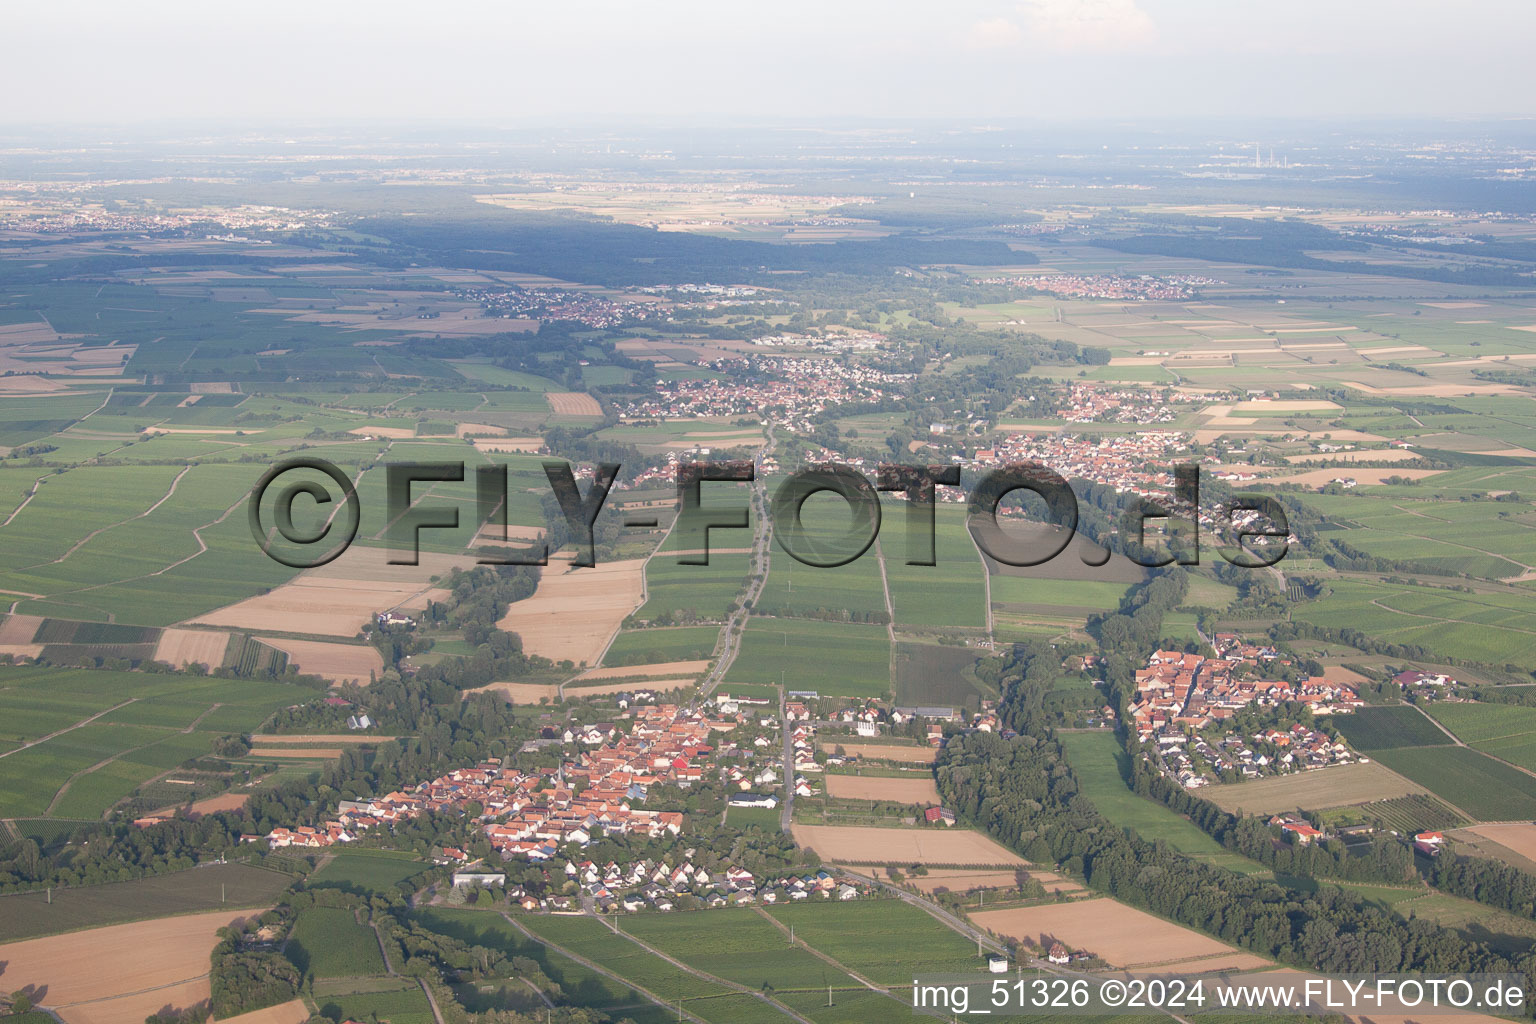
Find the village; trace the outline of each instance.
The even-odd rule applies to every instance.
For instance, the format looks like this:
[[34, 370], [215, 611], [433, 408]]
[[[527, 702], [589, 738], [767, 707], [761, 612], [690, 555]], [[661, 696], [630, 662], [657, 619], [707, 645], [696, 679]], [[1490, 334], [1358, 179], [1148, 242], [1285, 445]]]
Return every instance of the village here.
[[[1271, 669], [1290, 665], [1270, 646], [1247, 642], [1237, 634], [1219, 633], [1214, 638], [1215, 658], [1178, 651], [1155, 651], [1136, 673], [1136, 700], [1129, 717], [1139, 741], [1152, 746], [1159, 769], [1189, 790], [1221, 780], [1249, 779], [1350, 763], [1360, 758], [1327, 727], [1308, 723], [1317, 716], [1351, 713], [1364, 704], [1354, 689], [1320, 676], [1308, 676], [1295, 682], [1261, 677]], [[1277, 718], [1296, 705], [1307, 710], [1291, 717], [1307, 719], [1263, 727], [1251, 733], [1238, 731], [1239, 713], [1252, 709], [1271, 710]]]
[[852, 403], [877, 403], [912, 377], [857, 365], [847, 365], [829, 358], [755, 357], [748, 359], [719, 360], [703, 364], [708, 369], [748, 374], [749, 380], [687, 379], [657, 383], [655, 395], [626, 403], [619, 408], [620, 420], [750, 416], [761, 417], [773, 424], [808, 433], [815, 432], [812, 417], [831, 408]]
[[[321, 848], [356, 840], [362, 832], [431, 813], [451, 813], [479, 820], [492, 848], [504, 858], [546, 862], [567, 846], [584, 847], [596, 839], [612, 835], [677, 836], [683, 831], [683, 812], [641, 808], [651, 790], [662, 785], [688, 789], [705, 778], [706, 763], [718, 757], [725, 782], [738, 789], [778, 786], [777, 745], [764, 734], [778, 726], [774, 717], [752, 717], [732, 702], [696, 709], [661, 703], [620, 710], [615, 722], [547, 725], [524, 749], [573, 745], [587, 748], [562, 763], [553, 776], [527, 772], [493, 757], [472, 767], [460, 768], [409, 789], [363, 800], [341, 800], [335, 818], [316, 825], [279, 826], [264, 837], [269, 847]], [[714, 733], [727, 734], [751, 722], [758, 734], [743, 747], [733, 739], [715, 740]]]

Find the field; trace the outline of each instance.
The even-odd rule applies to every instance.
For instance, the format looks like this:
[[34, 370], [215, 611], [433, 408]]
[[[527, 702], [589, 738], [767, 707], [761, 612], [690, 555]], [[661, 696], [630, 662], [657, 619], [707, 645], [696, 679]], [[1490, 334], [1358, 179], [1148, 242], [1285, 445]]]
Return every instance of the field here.
[[302, 673], [322, 676], [336, 683], [353, 682], [366, 685], [382, 673], [384, 667], [382, 659], [376, 648], [370, 645], [337, 643], [287, 638], [268, 637], [263, 639], [264, 643], [289, 655], [290, 663]]
[[918, 804], [937, 805], [941, 802], [935, 782], [931, 777], [902, 778], [832, 774], [824, 777], [827, 795], [834, 798]]
[[0, 941], [12, 941], [171, 914], [189, 914], [211, 910], [270, 906], [293, 881], [292, 877], [275, 871], [234, 863], [213, 865], [105, 885], [54, 889], [50, 897], [42, 891], [0, 896]]
[[357, 921], [354, 910], [317, 906], [305, 909], [299, 914], [285, 948], [285, 955], [302, 971], [313, 978], [358, 977], [385, 973], [385, 967], [377, 937], [372, 928]]
[[1300, 809], [1320, 809], [1367, 803], [1427, 792], [1422, 786], [1400, 776], [1375, 763], [1357, 763], [1236, 783], [1209, 786], [1199, 791], [1199, 795], [1230, 812], [1242, 811], [1247, 814], [1269, 814]]
[[422, 552], [419, 566], [388, 566], [385, 549], [357, 546], [324, 567], [307, 571], [292, 581], [265, 593], [195, 617], [192, 621], [202, 625], [223, 626], [256, 631], [349, 638], [355, 636], [374, 614], [406, 605], [433, 588], [432, 575], [445, 575], [452, 567], [471, 567], [472, 559]]
[[1486, 822], [1536, 818], [1536, 778], [1466, 747], [1445, 746], [1379, 750], [1374, 756], [1389, 767], [1425, 788], [1475, 820]]
[[782, 925], [794, 928], [795, 939], [836, 960], [839, 964], [877, 984], [899, 987], [910, 983], [914, 973], [944, 973], [973, 971], [981, 965], [972, 942], [920, 909], [894, 899], [874, 899], [845, 903], [807, 903], [778, 905], [766, 911]]
[[435, 1019], [426, 996], [418, 984], [409, 979], [401, 979], [398, 987], [392, 990], [345, 993], [314, 997], [322, 1014], [338, 1020], [387, 1021], [391, 1024], [434, 1024]]
[[335, 854], [331, 860], [308, 878], [309, 887], [335, 887], [361, 893], [389, 890], [398, 882], [428, 869], [430, 864], [405, 854], [393, 854], [385, 851], [347, 850]]
[[840, 826], [794, 824], [791, 830], [797, 844], [813, 849], [826, 860], [850, 864], [919, 864], [953, 866], [981, 866], [1022, 865], [1027, 862], [982, 833], [961, 828], [877, 827]]
[[1536, 708], [1501, 704], [1449, 703], [1436, 702], [1430, 706], [1430, 712], [1436, 720], [1449, 729], [1459, 738], [1474, 748], [1524, 768], [1536, 770]]
[[309, 1010], [302, 1000], [296, 999], [289, 1002], [224, 1019], [221, 1024], [304, 1024], [309, 1018]]
[[971, 648], [948, 645], [897, 642], [892, 651], [892, 680], [897, 703], [901, 705], [922, 706], [964, 706], [971, 697], [995, 697], [993, 688], [982, 683], [973, 671], [978, 659], [978, 652]]
[[1319, 600], [1296, 605], [1292, 618], [1326, 627], [1346, 626], [1364, 631], [1383, 642], [1421, 645], [1447, 656], [1497, 664], [1529, 662], [1536, 653], [1536, 636], [1526, 630], [1529, 598], [1502, 594], [1465, 594], [1439, 589], [1342, 580], [1329, 583], [1330, 593]]
[[725, 676], [725, 683], [783, 683], [789, 691], [805, 690], [850, 697], [883, 696], [889, 692], [890, 643], [885, 627], [805, 620], [752, 618], [743, 636], [738, 656]]
[[164, 629], [161, 634], [154, 653], [154, 658], [181, 669], [190, 663], [200, 663], [210, 669], [218, 668], [224, 663], [225, 653], [229, 645], [230, 634], [222, 631], [209, 630]]
[[967, 892], [978, 889], [1017, 889], [1031, 879], [1039, 881], [1048, 893], [1065, 892], [1070, 894], [1084, 892], [1083, 887], [1074, 881], [1049, 871], [1040, 871], [1032, 868], [1000, 871], [943, 869], [909, 877], [906, 881], [924, 893]]
[[220, 733], [253, 730], [272, 712], [314, 692], [291, 685], [261, 680], [41, 668], [6, 669], [0, 696], [0, 738], [17, 746], [0, 754], [0, 817], [98, 818], [144, 783], [187, 760], [207, 753]]
[[1401, 747], [1442, 745], [1452, 743], [1451, 739], [1414, 706], [1361, 707], [1355, 713], [1335, 717], [1334, 723], [1350, 745], [1362, 751]]
[[719, 622], [726, 618], [728, 606], [740, 598], [749, 575], [749, 556], [744, 553], [722, 553], [728, 542], [720, 541], [718, 545], [712, 544], [708, 565], [681, 564], [674, 554], [659, 553], [650, 558], [645, 570], [647, 601], [636, 613], [637, 619], [648, 622], [667, 621], [667, 616], [682, 616], [683, 621]]
[[1104, 897], [1058, 904], [971, 913], [971, 920], [979, 926], [1002, 935], [1047, 946], [1053, 941], [1060, 941], [1070, 949], [1090, 951], [1116, 967], [1176, 966], [1179, 973], [1199, 972], [1201, 959], [1223, 956], [1224, 966], [1262, 967], [1268, 962], [1250, 955], [1245, 964], [1232, 964], [1224, 958], [1241, 952], [1217, 940]]
[[605, 666], [620, 666], [706, 659], [712, 655], [720, 634], [718, 627], [693, 627], [654, 628], [621, 632], [614, 640], [603, 662]]
[[836, 737], [818, 739], [818, 744], [822, 750], [834, 750], [839, 748], [846, 753], [867, 759], [917, 764], [930, 764], [937, 760], [937, 748], [918, 745], [884, 744]]
[[1163, 840], [1176, 849], [1196, 857], [1225, 860], [1231, 857], [1217, 842], [1190, 822], [1166, 807], [1131, 791], [1124, 782], [1119, 762], [1124, 755], [1115, 736], [1108, 732], [1061, 733], [1068, 760], [1082, 787], [1082, 791], [1106, 819], [1118, 827], [1131, 829], [1147, 841]]
[[538, 588], [532, 597], [512, 603], [497, 626], [522, 636], [524, 650], [557, 662], [569, 661], [574, 665], [596, 665], [611, 638], [616, 634], [622, 621], [642, 603], [642, 560], [600, 561], [596, 566], [578, 569], [569, 568], [569, 559], [552, 556], [548, 565], [542, 569]]
[[896, 624], [924, 630], [984, 630], [988, 623], [985, 571], [966, 526], [964, 510], [946, 505], [938, 506], [935, 517], [935, 566], [907, 565], [908, 547], [905, 516], [888, 504], [881, 531], [880, 543]]
[[[246, 915], [224, 911], [122, 924], [0, 945], [0, 962], [5, 963], [5, 984], [10, 991], [31, 986], [46, 987], [45, 1004], [59, 1013], [68, 1024], [138, 1020], [168, 1003], [182, 1007], [208, 999], [209, 956], [217, 941], [217, 930]], [[147, 1005], [143, 996], [129, 995], [152, 989]]]
[[622, 922], [622, 931], [701, 971], [758, 990], [785, 990], [853, 986], [858, 984], [853, 978], [790, 943], [788, 936], [768, 918], [750, 909], [724, 909], [692, 913], [636, 916]]
[[[1523, 859], [1527, 864], [1536, 863], [1536, 824], [1525, 822], [1475, 826], [1465, 831], [1478, 837], [1489, 841], [1507, 849]], [[1530, 868], [1520, 865], [1525, 871]]]
[[[848, 564], [835, 567], [812, 566], [799, 562], [775, 542], [770, 546], [769, 573], [756, 606], [760, 614], [791, 617], [846, 613], [856, 621], [868, 621], [868, 616], [887, 612], [879, 562], [872, 548]], [[808, 544], [821, 544], [829, 549], [850, 530], [853, 521], [845, 503], [828, 493], [809, 498], [801, 508], [801, 524]], [[770, 492], [776, 489], [776, 483], [770, 482]]]

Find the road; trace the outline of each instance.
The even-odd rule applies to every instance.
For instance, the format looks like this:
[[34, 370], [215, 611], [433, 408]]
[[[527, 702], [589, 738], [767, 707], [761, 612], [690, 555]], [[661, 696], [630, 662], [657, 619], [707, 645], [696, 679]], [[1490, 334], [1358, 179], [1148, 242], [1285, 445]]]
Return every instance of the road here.
[[785, 716], [785, 705], [786, 701], [784, 689], [782, 685], [779, 689], [779, 715], [783, 745], [783, 767], [784, 797], [781, 807], [780, 827], [782, 832], [789, 834], [793, 815], [794, 789], [795, 784], [792, 730]]
[[[765, 481], [755, 478], [751, 489], [755, 520], [749, 576], [750, 583], [737, 608], [728, 618], [722, 632], [722, 647], [713, 667], [700, 684], [701, 696], [708, 697], [719, 684], [739, 653], [741, 637], [737, 627], [743, 627], [749, 614], [747, 606], [756, 602], [765, 586], [768, 569], [768, 547], [770, 534], [768, 517], [758, 512], [758, 507], [766, 507]], [[770, 454], [775, 446], [772, 426], [767, 428], [767, 442], [761, 454]]]

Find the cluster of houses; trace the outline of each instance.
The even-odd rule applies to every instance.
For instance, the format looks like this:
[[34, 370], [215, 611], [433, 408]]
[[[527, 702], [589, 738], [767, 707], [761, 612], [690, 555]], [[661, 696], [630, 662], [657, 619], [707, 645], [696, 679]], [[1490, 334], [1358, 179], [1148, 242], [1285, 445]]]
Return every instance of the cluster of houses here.
[[882, 402], [892, 390], [910, 387], [911, 374], [895, 374], [835, 359], [755, 356], [748, 359], [719, 360], [705, 364], [708, 368], [731, 373], [732, 377], [673, 380], [658, 382], [655, 395], [624, 404], [619, 411], [621, 419], [688, 419], [700, 417], [762, 417], [785, 428], [812, 433], [816, 427], [811, 418], [829, 409], [846, 405]]
[[[1067, 389], [1055, 414], [1070, 423], [1086, 423], [1107, 422], [1146, 424], [1169, 423], [1179, 414], [1166, 400], [1164, 390], [1136, 389], [1074, 381]], [[1168, 396], [1175, 402], [1204, 401], [1205, 397], [1175, 392]]]
[[1230, 633], [1217, 636], [1218, 658], [1177, 651], [1156, 651], [1136, 674], [1136, 696], [1130, 722], [1141, 742], [1155, 744], [1161, 768], [1189, 789], [1210, 783], [1209, 772], [1229, 772], [1248, 778], [1352, 762], [1356, 757], [1343, 743], [1312, 727], [1296, 724], [1284, 730], [1270, 728], [1248, 736], [1211, 736], [1208, 731], [1227, 722], [1247, 706], [1276, 708], [1292, 703], [1307, 705], [1314, 714], [1350, 713], [1363, 704], [1354, 689], [1316, 675], [1297, 682], [1251, 678], [1247, 674], [1277, 660], [1274, 648], [1249, 643]]
[[984, 278], [983, 283], [1004, 284], [1061, 297], [1131, 301], [1176, 301], [1197, 297], [1200, 289], [1225, 283], [1202, 275], [1173, 275], [1079, 274], [1057, 273], [1019, 276]]
[[704, 778], [705, 763], [715, 751], [711, 733], [736, 729], [745, 716], [721, 718], [670, 704], [641, 706], [623, 716], [631, 720], [627, 734], [612, 723], [546, 728], [544, 741], [591, 746], [563, 764], [552, 779], [526, 773], [493, 757], [473, 767], [460, 768], [410, 789], [362, 800], [340, 802], [336, 819], [315, 827], [277, 827], [265, 837], [272, 848], [291, 846], [317, 848], [352, 841], [361, 830], [409, 819], [428, 812], [475, 813], [492, 845], [506, 859], [548, 860], [566, 843], [584, 847], [596, 837], [619, 834], [678, 835], [683, 827], [683, 813], [641, 808], [651, 787], [671, 784], [685, 789]]
[[1185, 788], [1198, 788], [1211, 782], [1207, 771], [1235, 774], [1246, 780], [1269, 774], [1282, 774], [1356, 762], [1357, 756], [1344, 742], [1297, 722], [1288, 729], [1269, 728], [1245, 737], [1233, 734], [1209, 741], [1198, 734], [1186, 745], [1159, 741], [1159, 755], [1164, 769], [1178, 779]]
[[[761, 880], [745, 869], [734, 867], [712, 872], [685, 859], [675, 867], [664, 861], [644, 859], [623, 866], [613, 861], [601, 866], [590, 861], [566, 862], [565, 875], [578, 883], [585, 898], [604, 911], [675, 910], [686, 896], [696, 898], [708, 907], [741, 906], [820, 899], [853, 900], [868, 892], [861, 885], [823, 870], [814, 873]], [[691, 857], [692, 851], [684, 851], [685, 858]]]

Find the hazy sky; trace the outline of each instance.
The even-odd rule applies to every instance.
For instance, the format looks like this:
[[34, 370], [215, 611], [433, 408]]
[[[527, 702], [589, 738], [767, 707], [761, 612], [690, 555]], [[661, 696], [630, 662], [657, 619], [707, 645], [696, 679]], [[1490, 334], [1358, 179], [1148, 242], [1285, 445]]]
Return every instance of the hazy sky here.
[[242, 5], [202, 0], [49, 0], [6, 4], [6, 53], [0, 64], [0, 121], [12, 124], [182, 119], [455, 118], [511, 125], [532, 117], [676, 116], [1062, 118], [1372, 115], [1536, 115], [1536, 65], [1527, 54], [1536, 25], [1533, 0], [881, 0], [623, 0], [544, 0], [540, 3], [371, 0], [270, 0]]

